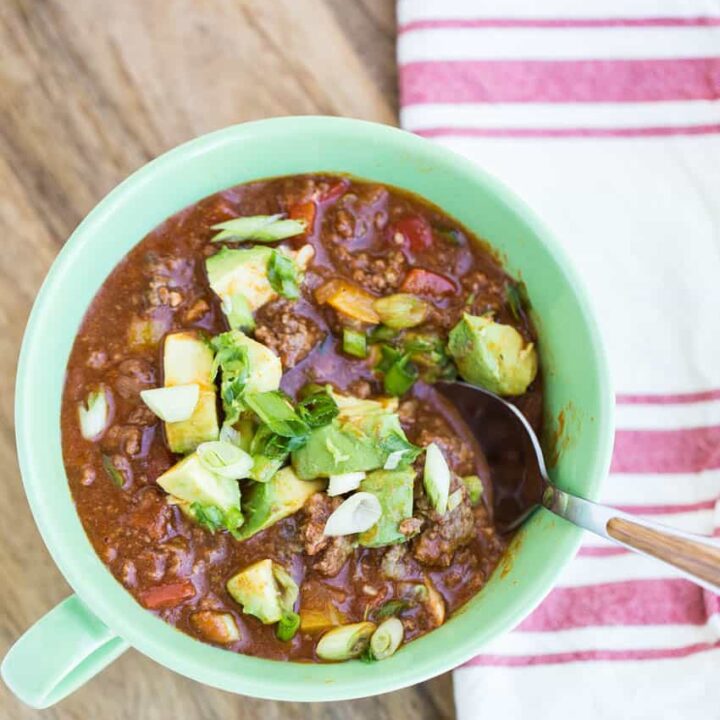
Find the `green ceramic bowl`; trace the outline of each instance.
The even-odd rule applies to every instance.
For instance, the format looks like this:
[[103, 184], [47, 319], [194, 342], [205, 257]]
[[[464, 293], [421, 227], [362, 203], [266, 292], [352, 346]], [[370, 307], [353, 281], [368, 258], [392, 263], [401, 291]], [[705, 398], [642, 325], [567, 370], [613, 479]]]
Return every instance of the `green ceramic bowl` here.
[[323, 117], [270, 119], [231, 127], [186, 143], [146, 165], [111, 192], [78, 227], [57, 258], [36, 301], [25, 335], [18, 371], [16, 405], [17, 446], [25, 489], [37, 524], [50, 553], [76, 594], [45, 616], [18, 641], [5, 658], [1, 671], [7, 684], [25, 702], [36, 707], [50, 706], [78, 687], [131, 646], [169, 668], [205, 684], [256, 697], [297, 701], [341, 700], [383, 693], [419, 682], [467, 662], [489, 640], [513, 628], [543, 599], [580, 544], [581, 531], [544, 511], [536, 513], [519, 534], [502, 567], [478, 596], [441, 628], [412, 643], [383, 663], [316, 665], [271, 661], [234, 654], [191, 639], [141, 608], [99, 560], [86, 537], [71, 498], [61, 456], [60, 406], [67, 359], [83, 314], [107, 275], [131, 247], [168, 216], [208, 195], [232, 185], [270, 176], [319, 171], [343, 172], [408, 189], [431, 200], [497, 248], [510, 273], [522, 276], [532, 300], [545, 370], [548, 426], [565, 410], [563, 448], [552, 474], [558, 484], [593, 499], [608, 469], [612, 440], [612, 396], [601, 340], [584, 290], [560, 247], [526, 207], [503, 186], [473, 164], [419, 137], [385, 126], [352, 120]]

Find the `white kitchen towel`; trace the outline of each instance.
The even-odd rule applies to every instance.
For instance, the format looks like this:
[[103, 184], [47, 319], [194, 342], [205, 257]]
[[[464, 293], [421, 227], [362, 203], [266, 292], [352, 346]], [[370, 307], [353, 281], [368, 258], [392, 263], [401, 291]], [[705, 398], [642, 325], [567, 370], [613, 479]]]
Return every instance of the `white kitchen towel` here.
[[[400, 0], [398, 49], [402, 126], [471, 158], [504, 181], [532, 206], [563, 244], [592, 294], [608, 350], [617, 394], [617, 435], [611, 475], [603, 487], [603, 501], [689, 531], [712, 534], [718, 526], [720, 485], [720, 2], [704, 0]], [[485, 647], [483, 653], [454, 674], [459, 719], [656, 719], [709, 720], [720, 717], [720, 597], [704, 592], [661, 565], [590, 537], [549, 598], [516, 630]]]

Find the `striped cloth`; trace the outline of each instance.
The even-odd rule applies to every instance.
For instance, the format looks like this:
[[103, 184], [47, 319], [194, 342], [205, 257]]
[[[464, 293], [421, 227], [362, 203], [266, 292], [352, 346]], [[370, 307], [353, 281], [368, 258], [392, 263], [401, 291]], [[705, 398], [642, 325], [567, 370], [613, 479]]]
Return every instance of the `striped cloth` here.
[[[602, 501], [686, 530], [710, 534], [718, 527], [720, 488], [720, 51], [720, 3], [716, 0], [443, 0], [399, 0], [399, 53], [402, 126], [471, 158], [515, 189], [543, 218], [564, 245], [594, 297], [610, 358], [617, 394], [617, 438], [611, 474], [604, 487]], [[485, 646], [483, 653], [454, 674], [458, 718], [590, 718], [681, 718], [685, 720], [720, 718], [720, 598], [702, 590], [658, 564], [587, 535], [583, 548], [546, 601], [515, 631]]]

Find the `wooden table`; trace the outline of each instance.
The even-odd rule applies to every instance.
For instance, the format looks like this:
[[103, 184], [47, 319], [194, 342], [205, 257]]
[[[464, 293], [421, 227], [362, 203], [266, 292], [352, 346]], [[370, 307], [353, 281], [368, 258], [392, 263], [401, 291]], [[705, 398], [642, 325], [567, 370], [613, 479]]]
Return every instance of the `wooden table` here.
[[[13, 389], [16, 360], [26, 319], [37, 290], [56, 253], [78, 222], [113, 186], [151, 158], [192, 137], [232, 123], [276, 115], [321, 113], [396, 123], [394, 0], [24, 0], [1, 0], [0, 5], [0, 427], [0, 464], [4, 470], [0, 493], [0, 577], [3, 581], [0, 608], [0, 656], [21, 632], [70, 592], [43, 546], [26, 503], [17, 468], [13, 430]], [[383, 697], [345, 703], [298, 705], [253, 700], [213, 690], [171, 673], [132, 650], [80, 691], [42, 716], [54, 720], [87, 719], [181, 720], [307, 718], [450, 718], [454, 714], [449, 676]], [[0, 683], [0, 719], [19, 720], [41, 717], [40, 713], [22, 707]]]

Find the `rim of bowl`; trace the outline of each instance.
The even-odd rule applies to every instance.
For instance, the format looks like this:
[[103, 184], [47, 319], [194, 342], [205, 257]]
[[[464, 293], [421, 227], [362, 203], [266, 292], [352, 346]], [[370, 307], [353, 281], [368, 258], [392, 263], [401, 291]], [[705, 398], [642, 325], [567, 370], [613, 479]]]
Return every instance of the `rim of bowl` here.
[[[457, 667], [475, 655], [487, 640], [513, 628], [543, 600], [580, 545], [582, 531], [568, 525], [556, 546], [554, 562], [540, 569], [531, 586], [502, 614], [489, 619], [483, 631], [447, 648], [441, 658], [412, 651], [424, 638], [411, 642], [397, 658], [405, 656], [409, 660], [390, 672], [374, 673], [372, 677], [354, 678], [353, 664], [324, 664], [286, 663], [232, 653], [191, 638], [143, 609], [107, 569], [87, 541], [87, 545], [102, 573], [85, 574], [72, 557], [79, 549], [65, 537], [55, 508], [44, 500], [42, 483], [34, 469], [32, 416], [27, 410], [33, 384], [27, 369], [37, 355], [44, 353], [37, 331], [58, 294], [75, 257], [84, 251], [97, 229], [130, 192], [183, 165], [187, 158], [252, 138], [267, 130], [322, 135], [329, 133], [350, 135], [353, 141], [381, 138], [395, 146], [397, 151], [411, 153], [447, 165], [493, 195], [524, 222], [557, 263], [574, 294], [590, 336], [600, 392], [596, 427], [597, 449], [586, 475], [592, 479], [584, 495], [593, 500], [608, 470], [613, 438], [613, 398], [608, 366], [596, 320], [584, 288], [565, 253], [533, 211], [500, 181], [467, 159], [418, 136], [390, 126], [355, 119], [321, 116], [304, 116], [267, 119], [230, 126], [185, 142], [139, 168], [105, 196], [77, 227], [58, 254], [39, 291], [28, 320], [18, 363], [15, 415], [18, 457], [25, 491], [39, 531], [53, 559], [72, 589], [97, 617], [133, 647], [163, 665], [190, 678], [221, 689], [264, 699], [306, 701], [346, 700], [385, 693], [415, 684]], [[281, 681], [272, 676], [282, 667], [291, 669]], [[218, 652], [228, 658], [216, 668]], [[80, 524], [74, 504], [70, 499], [76, 523]], [[181, 646], [181, 653], [174, 652], [170, 645]]]

